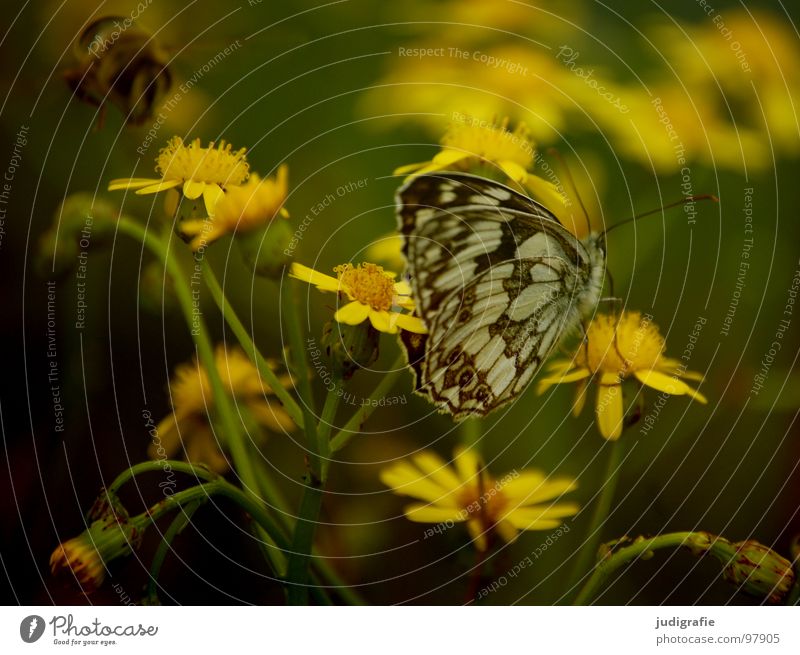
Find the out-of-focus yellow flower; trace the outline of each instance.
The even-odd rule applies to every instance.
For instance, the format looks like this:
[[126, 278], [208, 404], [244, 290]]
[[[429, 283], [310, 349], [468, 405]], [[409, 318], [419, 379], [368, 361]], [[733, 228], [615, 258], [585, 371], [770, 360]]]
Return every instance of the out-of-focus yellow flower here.
[[401, 271], [406, 267], [406, 262], [402, 253], [403, 237], [397, 232], [391, 232], [375, 240], [365, 251], [365, 256], [369, 261], [380, 262], [385, 265], [391, 270], [396, 270]]
[[664, 356], [665, 342], [658, 329], [648, 316], [643, 317], [639, 312], [624, 312], [620, 317], [609, 315], [597, 315], [587, 329], [585, 339], [573, 360], [557, 360], [549, 366], [549, 375], [538, 382], [537, 388], [538, 394], [555, 384], [579, 382], [573, 409], [574, 415], [579, 414], [585, 403], [589, 379], [593, 378], [597, 385], [596, 417], [599, 430], [606, 439], [617, 440], [622, 434], [624, 412], [621, 385], [626, 378], [633, 377], [641, 384], [671, 395], [687, 395], [703, 404], [707, 402], [704, 396], [684, 382], [681, 378], [697, 381], [704, 379], [701, 374], [685, 370], [680, 361]]
[[[674, 121], [677, 134], [693, 157], [718, 166], [740, 169], [764, 169], [773, 165], [773, 151], [797, 156], [800, 146], [797, 136], [796, 108], [800, 103], [800, 46], [791, 24], [769, 11], [739, 8], [730, 10], [693, 24], [658, 21], [649, 31], [649, 36], [668, 60], [678, 81], [667, 88], [662, 84], [653, 89], [654, 96], [663, 98], [670, 114], [676, 114]], [[695, 113], [691, 118], [681, 116], [689, 112]]]
[[[222, 473], [229, 469], [229, 464], [221, 449], [223, 435], [213, 429], [213, 421], [208, 417], [214, 413], [214, 399], [207, 371], [195, 359], [192, 363], [177, 365], [170, 387], [174, 412], [162, 420], [157, 427], [158, 440], [153, 440], [147, 453], [154, 459], [170, 457], [182, 447], [187, 461], [204, 464], [213, 470]], [[293, 430], [295, 426], [291, 419], [278, 402], [270, 402], [268, 397], [274, 393], [268, 383], [261, 378], [255, 366], [239, 347], [227, 349], [221, 345], [216, 348], [215, 356], [216, 366], [224, 386], [243, 416], [249, 415], [258, 425], [272, 432], [283, 432]], [[288, 387], [293, 383], [289, 374], [278, 378], [284, 386]]]
[[372, 263], [363, 263], [355, 266], [349, 263], [335, 267], [336, 278], [329, 276], [297, 263], [292, 263], [290, 276], [316, 286], [320, 290], [342, 294], [351, 301], [340, 307], [333, 316], [336, 321], [349, 325], [358, 325], [368, 319], [374, 328], [382, 332], [396, 334], [400, 329], [421, 334], [427, 332], [421, 318], [400, 311], [392, 311], [393, 307], [413, 311], [414, 305], [409, 284], [405, 281], [395, 282], [396, 274], [385, 271], [382, 267]]
[[148, 519], [136, 519], [118, 518], [113, 515], [95, 521], [79, 536], [68, 540], [58, 545], [51, 555], [49, 564], [53, 575], [70, 572], [86, 594], [95, 591], [105, 579], [107, 564], [117, 558], [129, 555], [138, 545], [143, 531], [148, 523]]
[[480, 120], [469, 116], [459, 116], [453, 119], [441, 141], [442, 149], [429, 161], [399, 167], [395, 171], [396, 175], [410, 174], [409, 178], [435, 171], [468, 169], [483, 164], [497, 167], [509, 180], [525, 186], [546, 205], [557, 204], [564, 205], [564, 199], [553, 184], [529, 172], [535, 157], [535, 151], [527, 124], [520, 122], [513, 131], [508, 130], [509, 121], [507, 117], [500, 122]]
[[135, 189], [137, 194], [149, 194], [180, 187], [185, 197], [192, 200], [203, 197], [206, 210], [210, 216], [214, 214], [216, 204], [223, 197], [225, 190], [243, 184], [249, 176], [249, 165], [246, 160], [245, 147], [233, 152], [232, 146], [223, 140], [216, 147], [213, 141], [206, 147], [202, 146], [198, 137], [186, 145], [181, 137], [175, 136], [162, 149], [156, 159], [156, 172], [162, 176], [158, 179], [144, 178], [128, 178], [111, 180], [108, 190]]
[[549, 530], [560, 526], [563, 518], [575, 515], [580, 507], [574, 502], [555, 502], [561, 495], [577, 488], [577, 481], [566, 477], [550, 478], [540, 471], [531, 469], [506, 475], [498, 480], [493, 479], [484, 468], [474, 450], [459, 446], [454, 453], [454, 467], [449, 466], [436, 453], [426, 450], [383, 469], [380, 474], [381, 481], [396, 493], [423, 501], [408, 505], [403, 511], [409, 520], [425, 523], [465, 522], [477, 549], [486, 550], [489, 544], [488, 536], [492, 530], [507, 542], [513, 541], [521, 530]]
[[288, 218], [288, 213], [283, 207], [288, 191], [288, 166], [281, 165], [275, 178], [262, 179], [255, 173], [251, 174], [247, 182], [239, 186], [232, 186], [216, 204], [214, 213], [206, 219], [194, 219], [186, 220], [181, 223], [181, 232], [192, 239], [190, 245], [194, 251], [228, 234], [246, 233], [263, 227], [279, 214]]

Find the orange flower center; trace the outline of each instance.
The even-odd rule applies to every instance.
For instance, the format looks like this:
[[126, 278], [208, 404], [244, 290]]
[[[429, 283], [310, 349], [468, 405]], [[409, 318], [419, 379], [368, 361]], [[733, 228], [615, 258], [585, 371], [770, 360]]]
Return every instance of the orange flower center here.
[[371, 263], [365, 263], [355, 266], [347, 263], [334, 268], [343, 289], [350, 298], [370, 307], [377, 311], [387, 311], [392, 308], [395, 290], [393, 277], [384, 271], [382, 267]]
[[489, 527], [495, 525], [508, 501], [501, 490], [501, 485], [485, 473], [481, 473], [481, 483], [474, 482], [464, 486], [458, 497], [459, 504], [467, 519], [478, 520], [482, 518], [485, 526]]

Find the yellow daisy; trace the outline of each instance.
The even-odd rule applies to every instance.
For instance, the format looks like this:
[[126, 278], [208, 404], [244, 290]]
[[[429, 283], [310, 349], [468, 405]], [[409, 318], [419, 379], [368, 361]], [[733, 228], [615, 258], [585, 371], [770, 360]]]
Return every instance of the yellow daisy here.
[[[153, 459], [168, 458], [183, 448], [187, 461], [205, 464], [217, 472], [224, 473], [229, 469], [228, 461], [220, 449], [219, 434], [214, 432], [208, 413], [214, 411], [214, 400], [207, 371], [196, 362], [177, 366], [170, 387], [174, 411], [162, 420], [157, 427], [158, 438], [153, 440], [147, 454]], [[294, 429], [294, 423], [278, 402], [270, 402], [267, 397], [273, 393], [269, 384], [260, 377], [256, 368], [240, 348], [227, 349], [221, 345], [216, 350], [215, 357], [217, 369], [228, 392], [237, 404], [239, 413], [250, 418], [263, 428], [275, 432], [282, 432]], [[279, 379], [286, 388], [292, 383], [291, 377], [286, 375]]]
[[481, 164], [496, 166], [512, 181], [525, 186], [546, 205], [564, 203], [564, 199], [553, 184], [529, 172], [535, 158], [535, 151], [527, 125], [521, 121], [513, 131], [508, 130], [509, 120], [486, 122], [467, 116], [452, 121], [442, 140], [442, 149], [429, 161], [402, 166], [393, 172], [397, 175], [410, 174], [409, 179], [422, 174], [456, 168], [466, 169]]
[[541, 393], [554, 384], [575, 382], [579, 384], [572, 412], [577, 416], [584, 406], [589, 378], [594, 378], [598, 386], [596, 412], [598, 428], [606, 439], [616, 440], [621, 436], [624, 415], [621, 383], [632, 376], [641, 384], [671, 395], [687, 395], [702, 403], [708, 402], [704, 396], [679, 378], [697, 381], [704, 379], [701, 374], [685, 370], [681, 361], [664, 356], [665, 342], [656, 325], [638, 312], [624, 312], [621, 316], [597, 315], [587, 329], [585, 338], [574, 359], [554, 361], [549, 368], [549, 376], [538, 381], [537, 392]]
[[364, 263], [355, 266], [349, 263], [335, 267], [336, 278], [329, 276], [297, 263], [292, 263], [290, 276], [316, 286], [320, 290], [343, 294], [350, 301], [339, 308], [334, 315], [336, 321], [349, 325], [357, 325], [368, 319], [374, 328], [382, 332], [394, 334], [401, 330], [423, 334], [427, 331], [421, 319], [408, 313], [400, 311], [391, 311], [393, 307], [413, 311], [414, 305], [409, 284], [405, 281], [395, 282], [395, 274], [385, 271], [382, 267], [372, 263]]
[[181, 137], [174, 136], [161, 151], [156, 159], [156, 171], [162, 178], [127, 178], [111, 180], [108, 190], [135, 189], [137, 194], [149, 194], [180, 187], [185, 197], [192, 200], [202, 197], [208, 214], [213, 215], [217, 203], [222, 197], [227, 189], [243, 184], [249, 176], [249, 165], [246, 160], [246, 149], [232, 150], [232, 146], [223, 140], [216, 147], [214, 142], [210, 142], [208, 147], [202, 147], [198, 137], [186, 145]]
[[495, 533], [507, 542], [513, 541], [521, 530], [551, 530], [561, 525], [563, 518], [575, 515], [580, 507], [574, 502], [555, 502], [561, 495], [577, 488], [577, 481], [566, 477], [549, 478], [541, 471], [530, 469], [504, 476], [498, 480], [493, 479], [482, 465], [474, 450], [459, 446], [454, 453], [454, 467], [450, 466], [434, 452], [425, 450], [383, 469], [380, 474], [381, 481], [399, 495], [408, 496], [422, 501], [405, 506], [404, 513], [409, 520], [425, 523], [465, 523], [476, 547], [483, 552], [488, 548], [490, 535]]
[[181, 223], [181, 230], [187, 237], [191, 237], [190, 246], [194, 251], [226, 235], [253, 231], [267, 224], [278, 214], [288, 218], [288, 213], [283, 207], [288, 191], [288, 166], [281, 165], [275, 178], [262, 179], [255, 173], [251, 174], [247, 182], [240, 186], [232, 186], [217, 203], [213, 215], [206, 219], [194, 219], [186, 220]]

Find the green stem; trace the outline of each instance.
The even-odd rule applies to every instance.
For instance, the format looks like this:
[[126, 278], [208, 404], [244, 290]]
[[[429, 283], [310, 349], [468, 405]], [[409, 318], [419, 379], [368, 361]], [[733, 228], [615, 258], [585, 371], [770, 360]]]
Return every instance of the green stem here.
[[[199, 359], [207, 374], [216, 411], [220, 419], [222, 429], [236, 469], [249, 493], [255, 495], [258, 488], [257, 478], [229, 395], [223, 384], [217, 365], [211, 341], [202, 315], [193, 313], [193, 296], [186, 276], [176, 257], [171, 257], [166, 243], [137, 223], [121, 216], [117, 223], [120, 231], [138, 239], [160, 259], [172, 279], [176, 295], [197, 350]], [[269, 535], [265, 533], [263, 537], [269, 540]], [[277, 569], [279, 574], [284, 571]]]
[[679, 547], [684, 545], [694, 537], [695, 533], [689, 532], [677, 532], [661, 535], [648, 539], [643, 539], [629, 546], [620, 549], [596, 565], [592, 574], [575, 599], [572, 605], [585, 605], [589, 603], [612, 573], [631, 561], [658, 549]]
[[468, 418], [462, 421], [459, 426], [460, 435], [462, 444], [468, 448], [471, 448], [478, 452], [480, 451], [480, 443], [482, 435], [482, 425], [479, 419]]
[[203, 500], [198, 499], [181, 508], [181, 510], [171, 523], [163, 537], [153, 558], [150, 570], [150, 577], [145, 595], [148, 600], [148, 604], [159, 604], [157, 589], [159, 576], [163, 563], [175, 537], [189, 524], [192, 516], [199, 507], [203, 504]]
[[[359, 433], [363, 425], [379, 405], [367, 402], [360, 407], [330, 441], [330, 452], [336, 452], [344, 448], [355, 435]], [[369, 401], [376, 400], [386, 396], [395, 384], [401, 373], [405, 371], [404, 356], [400, 353], [388, 371], [368, 398]]]
[[289, 543], [278, 526], [259, 500], [220, 477], [214, 481], [192, 487], [168, 497], [149, 508], [146, 512], [132, 520], [146, 520], [151, 523], [174, 509], [195, 501], [203, 501], [212, 495], [218, 494], [228, 498], [237, 504], [249, 514], [259, 527], [262, 547], [265, 557], [279, 575], [282, 575], [286, 568], [286, 558], [283, 551], [289, 550]]
[[222, 488], [224, 484], [229, 484], [220, 478], [214, 481], [190, 487], [165, 498], [152, 506], [142, 514], [130, 520], [134, 521], [144, 519], [153, 523], [166, 514], [176, 509], [195, 502], [205, 502], [209, 496], [222, 492]]
[[203, 261], [203, 273], [206, 284], [215, 302], [234, 335], [252, 360], [261, 376], [269, 385], [283, 405], [287, 412], [298, 427], [303, 427], [303, 412], [298, 404], [280, 382], [274, 372], [253, 341], [248, 331], [242, 323], [232, 306], [228, 303], [220, 284], [208, 261]]
[[293, 605], [303, 605], [308, 604], [308, 576], [310, 555], [321, 508], [324, 491], [321, 482], [312, 480], [304, 489], [299, 510], [299, 514], [292, 540], [291, 552], [289, 556], [287, 576], [288, 582], [288, 604]]
[[321, 509], [325, 478], [327, 467], [322, 465], [329, 452], [327, 439], [321, 441], [313, 413], [314, 409], [312, 392], [303, 334], [296, 307], [289, 289], [285, 289], [283, 298], [284, 318], [288, 335], [293, 372], [297, 380], [303, 406], [304, 428], [307, 444], [307, 458], [309, 473], [303, 492], [293, 535], [287, 570], [288, 591], [287, 596], [290, 605], [308, 605], [309, 567], [314, 537]]
[[137, 475], [142, 473], [159, 471], [166, 472], [167, 470], [180, 472], [206, 481], [215, 481], [221, 478], [219, 475], [205, 468], [196, 466], [189, 463], [175, 460], [153, 460], [139, 463], [121, 472], [107, 488], [109, 493], [115, 493], [127, 482]]
[[622, 440], [618, 439], [609, 445], [610, 450], [602, 482], [600, 496], [596, 502], [586, 536], [571, 574], [568, 589], [572, 588], [592, 566], [597, 554], [598, 546], [600, 542], [603, 526], [608, 516], [615, 494], [620, 474], [623, 451]]
[[335, 376], [332, 382], [335, 387], [335, 391], [327, 393], [321, 416], [318, 431], [318, 438], [321, 444], [324, 444], [324, 451], [326, 454], [321, 464], [322, 468], [322, 480], [327, 479], [327, 475], [331, 461], [329, 457], [330, 451], [329, 440], [336, 414], [342, 397], [339, 392], [339, 386], [343, 381], [339, 378]]

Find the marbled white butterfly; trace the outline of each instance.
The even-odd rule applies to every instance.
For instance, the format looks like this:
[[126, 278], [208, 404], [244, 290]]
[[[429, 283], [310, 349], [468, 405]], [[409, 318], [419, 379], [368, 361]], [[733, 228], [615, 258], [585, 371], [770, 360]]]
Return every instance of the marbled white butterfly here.
[[537, 202], [497, 182], [469, 174], [443, 173], [417, 176], [399, 188], [396, 199], [400, 230], [404, 236], [403, 249], [417, 310], [428, 328], [428, 335], [402, 334], [409, 360], [415, 371], [417, 391], [458, 420], [473, 416], [483, 416], [518, 397], [563, 336], [579, 326], [599, 303], [605, 271], [604, 235], [594, 234], [579, 240], [561, 224], [553, 214]]

